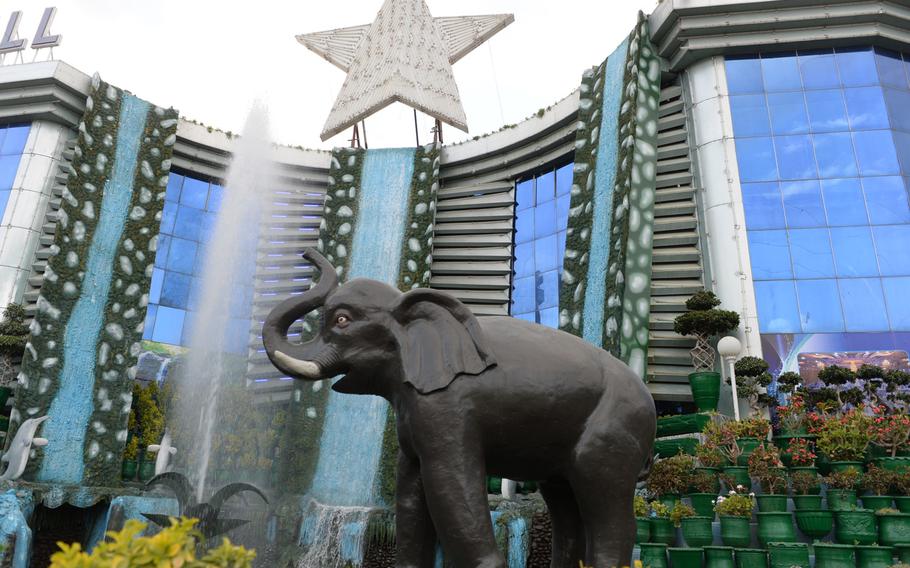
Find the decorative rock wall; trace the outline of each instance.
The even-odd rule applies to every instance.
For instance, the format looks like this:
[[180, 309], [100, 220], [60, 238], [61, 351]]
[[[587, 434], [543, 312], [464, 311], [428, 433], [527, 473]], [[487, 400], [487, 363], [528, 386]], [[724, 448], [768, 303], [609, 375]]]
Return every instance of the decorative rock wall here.
[[41, 432], [50, 442], [30, 463], [26, 478], [66, 484], [110, 485], [119, 483], [121, 455], [126, 439], [126, 424], [131, 401], [131, 387], [142, 334], [172, 148], [176, 138], [177, 112], [155, 107], [94, 77], [82, 121], [57, 225], [52, 256], [48, 262], [20, 374], [20, 383], [11, 417], [11, 432], [26, 418], [50, 415]]

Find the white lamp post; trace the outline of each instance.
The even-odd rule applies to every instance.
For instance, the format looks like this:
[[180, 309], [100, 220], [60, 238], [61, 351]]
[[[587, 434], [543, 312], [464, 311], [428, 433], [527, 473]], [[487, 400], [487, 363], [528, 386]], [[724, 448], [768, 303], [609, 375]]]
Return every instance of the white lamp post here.
[[739, 404], [737, 390], [737, 386], [734, 365], [734, 361], [742, 350], [742, 344], [736, 337], [730, 336], [726, 336], [719, 340], [717, 347], [718, 352], [728, 366], [728, 371], [731, 383], [732, 389], [734, 416], [737, 421], [740, 420]]

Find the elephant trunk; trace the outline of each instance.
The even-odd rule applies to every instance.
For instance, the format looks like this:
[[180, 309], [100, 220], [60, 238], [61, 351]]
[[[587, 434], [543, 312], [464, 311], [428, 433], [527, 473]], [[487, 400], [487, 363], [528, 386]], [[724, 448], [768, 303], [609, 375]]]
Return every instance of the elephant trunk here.
[[309, 247], [302, 256], [314, 263], [320, 274], [320, 280], [301, 296], [289, 298], [274, 308], [269, 314], [263, 326], [263, 343], [270, 361], [281, 371], [295, 377], [313, 380], [322, 379], [325, 370], [337, 364], [338, 355], [334, 348], [325, 344], [319, 336], [303, 344], [292, 344], [287, 337], [288, 330], [293, 323], [310, 312], [324, 305], [327, 298], [338, 285], [338, 277], [332, 265], [321, 254]]

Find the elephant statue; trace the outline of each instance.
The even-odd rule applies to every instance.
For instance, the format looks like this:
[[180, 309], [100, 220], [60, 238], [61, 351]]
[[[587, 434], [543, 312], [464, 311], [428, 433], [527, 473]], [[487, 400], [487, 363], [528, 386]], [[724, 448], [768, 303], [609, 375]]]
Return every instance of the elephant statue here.
[[[552, 521], [552, 567], [577, 568], [580, 561], [596, 568], [630, 566], [636, 530], [632, 505], [636, 484], [649, 470], [656, 427], [655, 405], [647, 387], [631, 369], [605, 351], [565, 332], [510, 317], [477, 317], [455, 297], [437, 290], [417, 289], [405, 293], [375, 280], [357, 278], [340, 285], [334, 267], [318, 252], [310, 248], [303, 254], [320, 272], [319, 281], [303, 294], [286, 300], [271, 311], [262, 327], [266, 354], [279, 370], [297, 379], [316, 381], [343, 375], [331, 388], [342, 393], [379, 395], [389, 401], [395, 411], [399, 444], [396, 503], [397, 567], [432, 568], [438, 538], [446, 555], [458, 568], [503, 568], [507, 565], [495, 544], [485, 483], [487, 474], [520, 481], [537, 481]], [[321, 328], [311, 340], [302, 344], [288, 342], [287, 331], [296, 320], [321, 307]]]

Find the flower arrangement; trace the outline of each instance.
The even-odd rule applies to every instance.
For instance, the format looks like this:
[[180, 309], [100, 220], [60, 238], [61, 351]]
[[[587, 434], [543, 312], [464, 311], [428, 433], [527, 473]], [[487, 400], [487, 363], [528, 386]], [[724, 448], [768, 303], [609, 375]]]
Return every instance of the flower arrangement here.
[[825, 483], [829, 489], [851, 490], [855, 489], [861, 483], [861, 474], [855, 470], [851, 469], [847, 470], [834, 472], [823, 478]]
[[714, 511], [719, 515], [745, 517], [751, 517], [755, 504], [753, 493], [746, 494], [744, 487], [740, 486], [738, 488], [741, 492], [732, 490], [725, 496], [719, 496], [715, 501]]
[[862, 461], [871, 438], [870, 427], [872, 420], [869, 416], [865, 415], [861, 408], [855, 408], [848, 411], [840, 417], [834, 418], [829, 417], [820, 427], [816, 444], [818, 450], [824, 453], [833, 461]]
[[874, 495], [887, 495], [895, 481], [895, 477], [893, 472], [873, 464], [868, 469], [862, 477], [861, 484], [862, 488]]
[[693, 507], [681, 501], [677, 501], [670, 513], [670, 518], [676, 528], [680, 528], [682, 519], [696, 516], [696, 512]]
[[649, 494], [655, 497], [668, 494], [682, 494], [687, 490], [694, 468], [694, 457], [681, 453], [676, 456], [660, 460], [653, 464], [646, 485]]
[[813, 446], [809, 440], [805, 438], [794, 438], [790, 440], [787, 450], [790, 456], [791, 465], [798, 467], [809, 467], [813, 466], [817, 457], [813, 450]]
[[812, 490], [818, 486], [818, 477], [814, 472], [808, 471], [797, 471], [790, 474], [790, 479], [794, 494], [801, 495], [808, 495]]
[[769, 494], [780, 494], [781, 490], [786, 488], [786, 476], [783, 471], [779, 450], [774, 445], [762, 443], [753, 452], [749, 457], [748, 464], [749, 473], [751, 477], [758, 479], [764, 491]]

